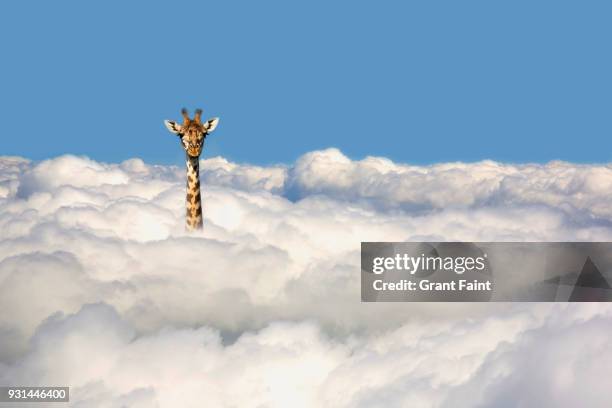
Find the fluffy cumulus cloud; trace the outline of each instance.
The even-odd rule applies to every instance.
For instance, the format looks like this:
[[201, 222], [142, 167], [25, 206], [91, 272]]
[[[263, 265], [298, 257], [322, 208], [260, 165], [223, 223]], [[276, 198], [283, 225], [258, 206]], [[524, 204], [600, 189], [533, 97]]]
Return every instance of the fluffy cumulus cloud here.
[[0, 383], [18, 385], [70, 384], [72, 407], [304, 406], [309, 407], [605, 406], [612, 396], [606, 369], [612, 361], [611, 341], [612, 309], [602, 304], [361, 304], [359, 282], [360, 241], [449, 240], [487, 241], [612, 240], [612, 205], [607, 199], [612, 187], [612, 166], [560, 163], [512, 165], [488, 161], [414, 166], [374, 157], [354, 161], [334, 149], [307, 153], [291, 165], [262, 167], [238, 164], [216, 157], [201, 162], [205, 227], [199, 234], [184, 232], [184, 168], [149, 164], [137, 158], [116, 164], [102, 163], [83, 157], [64, 156], [36, 163], [17, 157], [0, 157], [0, 310]]

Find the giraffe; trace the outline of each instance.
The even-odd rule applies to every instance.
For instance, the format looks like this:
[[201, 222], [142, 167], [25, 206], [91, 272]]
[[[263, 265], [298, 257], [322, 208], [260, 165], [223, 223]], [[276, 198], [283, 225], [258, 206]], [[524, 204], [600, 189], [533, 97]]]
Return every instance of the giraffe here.
[[190, 120], [187, 110], [183, 108], [181, 111], [183, 117], [183, 121], [182, 125], [174, 121], [166, 120], [164, 122], [169, 131], [179, 136], [183, 147], [186, 152], [187, 182], [186, 207], [186, 228], [188, 231], [201, 230], [203, 225], [199, 173], [199, 159], [206, 136], [216, 128], [219, 118], [212, 118], [202, 123], [201, 118], [202, 110], [198, 108], [195, 112], [194, 118]]

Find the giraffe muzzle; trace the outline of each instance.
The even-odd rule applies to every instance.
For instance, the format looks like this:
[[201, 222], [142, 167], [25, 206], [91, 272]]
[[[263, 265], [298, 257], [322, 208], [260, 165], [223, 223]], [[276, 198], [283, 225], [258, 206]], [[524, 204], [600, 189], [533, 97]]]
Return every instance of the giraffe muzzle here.
[[201, 153], [203, 144], [201, 143], [189, 143], [187, 147], [187, 152], [190, 156], [194, 157], [198, 157]]

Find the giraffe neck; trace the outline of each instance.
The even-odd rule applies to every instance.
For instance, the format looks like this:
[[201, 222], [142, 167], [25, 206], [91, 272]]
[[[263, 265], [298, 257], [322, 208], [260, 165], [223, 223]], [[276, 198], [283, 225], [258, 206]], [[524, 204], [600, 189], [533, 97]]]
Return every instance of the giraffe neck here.
[[187, 155], [187, 184], [186, 207], [186, 228], [190, 231], [202, 229], [203, 224], [199, 174], [199, 159]]

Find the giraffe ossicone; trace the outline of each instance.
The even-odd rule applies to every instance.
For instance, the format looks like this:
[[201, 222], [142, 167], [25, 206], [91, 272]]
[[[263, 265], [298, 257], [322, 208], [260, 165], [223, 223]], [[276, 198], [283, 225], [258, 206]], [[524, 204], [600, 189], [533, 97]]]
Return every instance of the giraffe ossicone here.
[[202, 122], [201, 118], [202, 110], [198, 108], [195, 112], [194, 118], [190, 119], [186, 109], [182, 109], [183, 122], [182, 124], [169, 120], [165, 120], [164, 122], [169, 131], [179, 136], [182, 145], [186, 153], [187, 182], [186, 203], [186, 228], [190, 231], [202, 229], [203, 224], [199, 172], [199, 158], [201, 154], [206, 136], [214, 130], [219, 122], [219, 118], [213, 118], [206, 121]]

